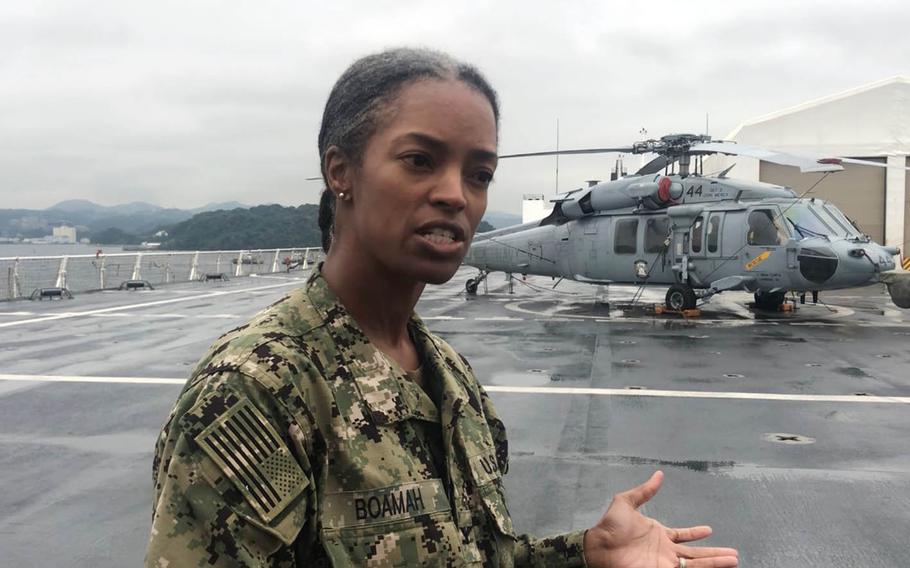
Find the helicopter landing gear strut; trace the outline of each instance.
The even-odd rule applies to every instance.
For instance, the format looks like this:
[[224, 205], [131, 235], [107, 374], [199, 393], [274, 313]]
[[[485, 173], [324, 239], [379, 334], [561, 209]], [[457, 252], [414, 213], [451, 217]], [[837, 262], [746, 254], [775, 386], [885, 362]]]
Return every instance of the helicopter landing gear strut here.
[[693, 309], [696, 307], [697, 297], [693, 288], [686, 284], [681, 284], [677, 283], [670, 286], [666, 294], [665, 303], [668, 309], [674, 311], [680, 311]]
[[754, 293], [755, 306], [756, 308], [767, 311], [779, 311], [786, 298], [786, 292], [782, 291], [776, 292], [763, 292], [759, 291]]
[[468, 295], [476, 295], [479, 284], [485, 280], [489, 272], [481, 271], [477, 277], [468, 279], [465, 284], [465, 289]]

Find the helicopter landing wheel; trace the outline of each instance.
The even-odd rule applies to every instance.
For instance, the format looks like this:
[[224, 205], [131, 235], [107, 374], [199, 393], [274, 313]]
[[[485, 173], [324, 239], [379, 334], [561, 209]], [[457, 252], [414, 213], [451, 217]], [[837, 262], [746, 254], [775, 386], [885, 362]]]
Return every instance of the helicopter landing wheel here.
[[479, 281], [473, 278], [471, 278], [466, 281], [465, 287], [466, 291], [469, 295], [476, 295], [478, 287]]
[[767, 311], [778, 311], [786, 298], [786, 292], [763, 292], [759, 291], [754, 294], [755, 306], [756, 308]]
[[697, 298], [695, 292], [692, 287], [684, 284], [672, 284], [668, 290], [666, 295], [665, 302], [668, 309], [674, 311], [680, 311], [692, 309], [696, 307]]

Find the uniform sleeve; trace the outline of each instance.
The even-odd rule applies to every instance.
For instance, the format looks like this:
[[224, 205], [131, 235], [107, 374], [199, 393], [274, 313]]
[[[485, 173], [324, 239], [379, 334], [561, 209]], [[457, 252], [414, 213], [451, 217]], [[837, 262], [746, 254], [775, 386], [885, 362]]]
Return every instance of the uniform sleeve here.
[[312, 489], [312, 476], [300, 426], [265, 389], [257, 387], [252, 379], [238, 373], [225, 373], [207, 377], [183, 393], [159, 438], [154, 465], [156, 499], [145, 566], [159, 568], [192, 567], [290, 567], [296, 565], [294, 543], [307, 521]]
[[[565, 534], [542, 538], [535, 538], [529, 535], [518, 535], [514, 550], [514, 566], [519, 567], [561, 567], [570, 568], [587, 566], [584, 559], [583, 541], [586, 530], [577, 530]], [[505, 474], [508, 469], [508, 444], [504, 425], [498, 416], [490, 398], [479, 383], [482, 407], [493, 439], [501, 472]]]

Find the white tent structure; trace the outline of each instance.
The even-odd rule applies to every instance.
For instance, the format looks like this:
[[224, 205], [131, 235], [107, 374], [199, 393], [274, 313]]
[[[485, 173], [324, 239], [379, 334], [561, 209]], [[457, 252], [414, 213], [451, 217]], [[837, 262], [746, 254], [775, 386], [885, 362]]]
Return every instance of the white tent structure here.
[[[910, 153], [910, 77], [898, 76], [802, 104], [744, 122], [725, 138], [744, 144], [788, 152], [798, 152], [867, 159], [895, 166], [907, 166]], [[822, 174], [800, 174], [797, 169], [742, 157], [717, 157], [710, 166], [714, 170], [736, 161], [729, 176], [788, 185], [800, 194], [817, 184], [808, 195], [825, 198], [836, 204], [876, 241], [906, 249], [910, 247], [910, 173], [902, 167], [879, 168], [870, 166], [845, 165], [845, 171], [832, 174], [820, 181]]]

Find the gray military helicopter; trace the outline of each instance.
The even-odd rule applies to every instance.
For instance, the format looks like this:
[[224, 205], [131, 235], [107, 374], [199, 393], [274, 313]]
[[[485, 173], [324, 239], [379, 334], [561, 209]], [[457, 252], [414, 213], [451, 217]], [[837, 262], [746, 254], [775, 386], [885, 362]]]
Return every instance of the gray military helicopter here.
[[896, 306], [910, 309], [910, 273], [894, 271], [898, 248], [879, 245], [857, 228], [835, 205], [822, 199], [801, 197], [788, 187], [725, 177], [733, 166], [713, 176], [703, 175], [704, 156], [715, 154], [748, 156], [780, 164], [800, 167], [803, 172], [834, 172], [843, 169], [843, 162], [881, 166], [883, 164], [846, 158], [815, 157], [775, 152], [732, 142], [714, 141], [707, 135], [674, 134], [624, 147], [552, 151], [505, 155], [501, 158], [617, 152], [628, 154], [656, 153], [657, 157], [633, 174], [554, 196], [552, 214], [541, 220], [476, 235], [463, 264], [479, 268], [480, 274], [466, 282], [467, 293], [476, 294], [479, 283], [492, 271], [550, 276], [595, 284], [667, 285], [666, 307], [675, 311], [687, 310], [723, 291], [742, 290], [754, 293], [756, 308], [776, 311], [784, 302], [789, 291], [816, 296], [823, 291], [885, 282]]

